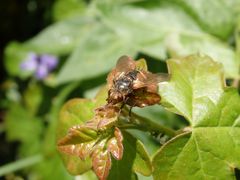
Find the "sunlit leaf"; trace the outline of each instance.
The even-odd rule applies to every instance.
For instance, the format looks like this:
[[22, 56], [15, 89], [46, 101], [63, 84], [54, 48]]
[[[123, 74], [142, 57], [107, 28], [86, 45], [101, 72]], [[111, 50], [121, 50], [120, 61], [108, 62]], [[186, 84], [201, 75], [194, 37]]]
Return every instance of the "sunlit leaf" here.
[[[237, 7], [239, 7], [240, 3], [238, 0], [234, 0], [230, 1], [226, 0], [216, 1], [212, 1], [208, 3], [205, 2], [207, 1], [201, 0], [194, 1], [188, 0], [170, 0], [174, 3], [176, 3], [192, 17], [193, 17], [200, 26], [206, 31], [222, 38], [226, 38], [231, 34], [233, 29], [234, 23], [237, 17], [235, 13], [238, 11], [234, 9]], [[220, 13], [217, 12], [222, 12]]]
[[221, 66], [206, 56], [193, 55], [182, 59], [173, 59], [168, 61], [169, 69], [172, 74], [172, 79], [168, 82], [162, 83], [159, 87], [161, 95], [163, 99], [163, 105], [184, 116], [189, 120], [192, 126], [188, 128], [188, 132], [182, 134], [174, 138], [163, 146], [157, 153], [153, 159], [154, 173], [154, 178], [169, 179], [177, 179], [181, 178], [198, 179], [221, 178], [226, 179], [234, 179], [234, 168], [240, 168], [240, 143], [238, 139], [240, 132], [239, 128], [240, 112], [240, 99], [239, 95], [235, 89], [224, 87], [223, 75]]
[[170, 108], [174, 107], [175, 111], [177, 111], [192, 123], [195, 123], [196, 120], [200, 119], [205, 116], [205, 115], [213, 105], [217, 103], [223, 92], [224, 83], [223, 78], [224, 78], [222, 69], [220, 64], [216, 63], [208, 56], [193, 55], [182, 59], [173, 59], [168, 61], [168, 65], [171, 76], [171, 81], [168, 83], [160, 83], [159, 90], [162, 98], [161, 103]]
[[92, 159], [93, 169], [96, 174], [100, 180], [104, 180], [107, 179], [109, 172], [109, 171], [111, 168], [111, 157], [110, 152], [106, 149], [104, 149], [105, 145], [105, 141], [103, 141], [97, 145], [94, 150], [92, 154]]
[[[130, 47], [128, 40], [123, 38], [115, 32], [107, 27], [103, 25], [99, 25], [94, 29], [88, 35], [82, 39], [81, 43], [76, 47], [71, 55], [67, 61], [64, 67], [60, 72], [57, 78], [59, 83], [64, 83], [70, 81], [77, 80], [81, 80], [98, 76], [103, 74], [109, 71], [115, 64], [117, 60], [121, 55], [126, 54], [132, 55], [136, 54], [134, 50]], [[91, 35], [94, 34], [94, 36]]]
[[[104, 17], [109, 24], [122, 36], [129, 40], [132, 39], [135, 49], [157, 58], [160, 59], [166, 59], [168, 52], [171, 57], [177, 57], [199, 52], [209, 54], [216, 61], [223, 63], [226, 76], [231, 78], [238, 77], [239, 60], [237, 58], [232, 48], [219, 40], [219, 39], [202, 30], [196, 22], [190, 17], [191, 13], [173, 3], [161, 3], [156, 6], [149, 6], [152, 8], [142, 8], [139, 6], [124, 6], [120, 8], [118, 7], [112, 8], [111, 12], [103, 10]], [[231, 14], [228, 10], [224, 10], [225, 13], [229, 15], [225, 21], [231, 25], [230, 29], [221, 23], [216, 22], [221, 28], [214, 31], [215, 26], [211, 24], [211, 32], [224, 36], [229, 33], [233, 24], [231, 18]], [[217, 18], [218, 10], [214, 11], [214, 13], [210, 7], [207, 11]], [[226, 7], [216, 3], [216, 9], [223, 9]], [[199, 3], [204, 8], [206, 3]], [[201, 18], [202, 22], [209, 18]], [[206, 11], [197, 10], [200, 12], [204, 12]], [[192, 3], [189, 1], [188, 6]], [[148, 37], [144, 35], [148, 33]], [[206, 23], [210, 26], [211, 23]], [[223, 20], [225, 17], [223, 14]], [[198, 4], [196, 1], [195, 5]]]
[[[58, 125], [57, 134], [57, 138], [58, 140], [65, 136], [70, 128], [75, 125], [83, 124], [85, 122], [93, 117], [93, 110], [94, 104], [91, 100], [77, 99], [73, 99], [64, 105], [60, 113], [60, 119]], [[70, 173], [76, 175], [81, 174], [87, 171], [91, 168], [91, 163], [90, 159], [82, 160], [79, 158], [80, 157], [67, 155], [63, 153], [62, 152], [61, 156], [63, 160], [66, 167]], [[69, 145], [66, 150], [69, 152], [72, 149]]]
[[108, 145], [107, 143], [108, 149], [108, 150], [116, 160], [121, 160], [123, 155], [124, 148], [122, 143], [123, 139], [123, 137], [121, 131], [116, 127], [115, 126], [114, 136], [115, 137], [113, 137], [109, 140], [108, 141]]

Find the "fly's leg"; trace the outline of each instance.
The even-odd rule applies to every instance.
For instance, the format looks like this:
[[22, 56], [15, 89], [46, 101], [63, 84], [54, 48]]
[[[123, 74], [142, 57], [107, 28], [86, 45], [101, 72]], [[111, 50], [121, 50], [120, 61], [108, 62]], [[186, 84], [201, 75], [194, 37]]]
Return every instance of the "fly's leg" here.
[[131, 120], [132, 110], [133, 106], [130, 106], [129, 112], [129, 116]]

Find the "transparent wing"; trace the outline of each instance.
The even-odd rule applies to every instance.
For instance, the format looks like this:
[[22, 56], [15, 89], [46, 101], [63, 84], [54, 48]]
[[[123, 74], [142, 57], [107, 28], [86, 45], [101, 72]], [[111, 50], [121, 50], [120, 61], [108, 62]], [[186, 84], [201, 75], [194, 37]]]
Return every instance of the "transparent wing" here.
[[143, 81], [144, 83], [149, 84], [157, 84], [161, 82], [168, 81], [170, 80], [170, 75], [166, 73], [158, 73], [154, 74], [152, 73], [148, 73], [147, 72], [146, 77]]
[[136, 63], [131, 57], [124, 55], [125, 56], [121, 56], [118, 60], [116, 66], [116, 72], [128, 72], [134, 70], [136, 67]]
[[166, 81], [169, 81], [170, 77], [170, 75], [169, 74], [161, 73], [154, 74], [146, 71], [139, 71], [139, 73], [137, 77], [137, 79], [134, 83], [133, 89], [137, 89], [145, 87], [146, 88], [148, 92], [157, 93], [158, 83]]
[[128, 56], [124, 55], [125, 56], [121, 56], [118, 60], [115, 68], [109, 73], [107, 78], [108, 88], [111, 88], [113, 84], [113, 80], [117, 77], [121, 75], [123, 73], [128, 73], [130, 71], [134, 70], [136, 66], [134, 60]]
[[135, 90], [134, 93], [130, 94], [128, 101], [127, 99], [127, 104], [133, 107], [135, 106], [139, 107], [143, 107], [151, 105], [157, 104], [159, 103], [161, 98], [160, 97], [157, 93], [155, 93], [147, 92], [145, 88], [142, 88]]

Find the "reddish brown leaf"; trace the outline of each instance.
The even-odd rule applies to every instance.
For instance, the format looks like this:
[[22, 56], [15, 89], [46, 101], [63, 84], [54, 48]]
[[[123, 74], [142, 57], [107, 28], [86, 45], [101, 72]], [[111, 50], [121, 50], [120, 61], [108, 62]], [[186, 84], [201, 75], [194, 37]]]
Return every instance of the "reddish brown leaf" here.
[[98, 177], [100, 180], [104, 180], [107, 179], [109, 172], [111, 168], [111, 158], [110, 154], [107, 149], [104, 149], [106, 141], [102, 141], [96, 146], [95, 147], [91, 156], [92, 157], [92, 161], [93, 169], [95, 173]]
[[97, 135], [97, 133], [96, 131], [86, 127], [82, 126], [73, 126], [69, 131], [67, 135], [58, 141], [58, 144], [59, 146], [64, 145], [73, 145], [88, 142], [93, 140], [96, 139]]
[[100, 120], [97, 126], [98, 129], [109, 128], [113, 126], [118, 119], [118, 114], [119, 116], [120, 109], [119, 107], [108, 104], [106, 105], [101, 107], [95, 110], [96, 114], [97, 117], [98, 115]]
[[110, 128], [115, 124], [118, 119], [118, 117], [114, 117], [116, 118], [111, 118], [107, 119], [107, 118], [101, 120], [98, 125], [98, 129]]
[[116, 127], [114, 132], [114, 136], [116, 137], [111, 138], [108, 142], [107, 148], [108, 146], [108, 151], [111, 152], [112, 156], [117, 160], [118, 160], [122, 159], [123, 153], [124, 148], [122, 143], [123, 139], [123, 137], [121, 131]]
[[115, 127], [114, 135], [116, 138], [118, 142], [118, 143], [122, 143], [123, 139], [123, 136], [119, 128]]
[[93, 147], [95, 143], [95, 141], [90, 142], [84, 143], [73, 145], [66, 145], [58, 146], [58, 150], [61, 152], [65, 153], [66, 154], [77, 156], [81, 158], [83, 160], [85, 160], [91, 153], [93, 149]]
[[115, 117], [119, 114], [120, 110], [120, 108], [119, 107], [115, 105], [116, 106], [109, 104], [107, 104], [103, 106], [96, 109], [95, 110], [95, 114], [99, 116], [101, 118], [111, 118]]
[[59, 151], [64, 153], [67, 154], [72, 155], [76, 155], [77, 156], [78, 155], [77, 151], [78, 153], [80, 146], [81, 148], [80, 144], [76, 145], [71, 145], [61, 146], [57, 146]]

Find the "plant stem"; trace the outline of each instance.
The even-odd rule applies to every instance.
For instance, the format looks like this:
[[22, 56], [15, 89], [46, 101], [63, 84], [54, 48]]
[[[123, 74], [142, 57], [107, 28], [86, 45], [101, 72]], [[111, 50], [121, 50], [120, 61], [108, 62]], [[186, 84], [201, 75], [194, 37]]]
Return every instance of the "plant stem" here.
[[10, 173], [24, 168], [35, 164], [41, 162], [43, 160], [43, 156], [41, 154], [37, 154], [39, 155], [35, 155], [24, 159], [19, 160], [15, 162], [10, 163], [2, 166], [0, 166], [0, 177], [6, 174], [9, 174]]
[[[163, 133], [171, 137], [173, 137], [177, 135], [177, 132], [171, 129], [161, 125], [152, 121], [147, 118], [140, 116], [132, 112], [131, 115], [130, 119], [132, 122], [136, 127], [136, 129], [142, 130], [145, 131], [160, 133]], [[123, 109], [123, 114], [128, 115], [129, 112], [125, 109]]]

